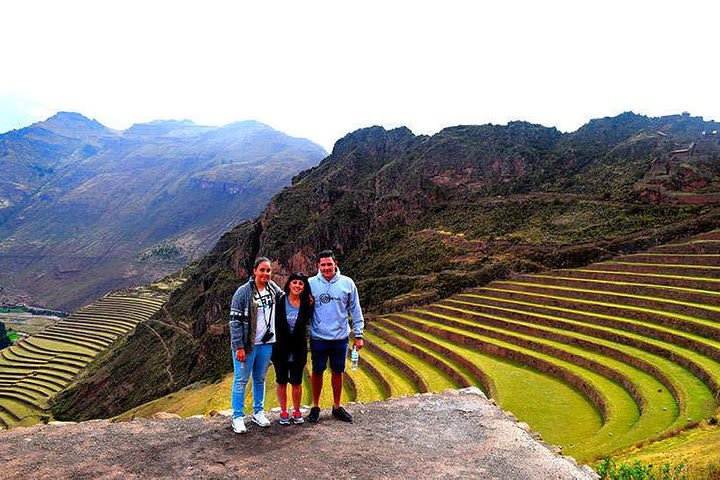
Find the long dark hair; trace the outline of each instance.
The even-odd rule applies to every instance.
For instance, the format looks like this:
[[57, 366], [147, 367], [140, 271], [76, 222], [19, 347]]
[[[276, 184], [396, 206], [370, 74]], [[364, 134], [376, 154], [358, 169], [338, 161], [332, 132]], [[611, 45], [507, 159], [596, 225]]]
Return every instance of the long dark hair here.
[[309, 308], [311, 306], [311, 302], [310, 297], [311, 293], [308, 278], [305, 274], [298, 272], [290, 275], [284, 286], [284, 291], [289, 297], [290, 291], [290, 285], [291, 281], [296, 280], [300, 280], [303, 282], [304, 286], [303, 290], [300, 294], [300, 306], [305, 309]]

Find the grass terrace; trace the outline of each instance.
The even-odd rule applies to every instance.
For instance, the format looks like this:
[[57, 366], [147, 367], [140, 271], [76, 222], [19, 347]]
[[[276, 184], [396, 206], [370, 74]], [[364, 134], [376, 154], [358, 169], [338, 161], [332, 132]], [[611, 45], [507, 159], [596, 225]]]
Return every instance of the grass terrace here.
[[117, 339], [131, 331], [138, 323], [147, 319], [162, 306], [163, 300], [157, 297], [145, 298], [129, 295], [110, 294], [83, 308], [68, 317], [52, 323], [35, 334], [0, 352], [0, 427], [5, 428], [30, 425], [49, 420], [48, 401], [71, 382], [95, 357], [113, 344]]

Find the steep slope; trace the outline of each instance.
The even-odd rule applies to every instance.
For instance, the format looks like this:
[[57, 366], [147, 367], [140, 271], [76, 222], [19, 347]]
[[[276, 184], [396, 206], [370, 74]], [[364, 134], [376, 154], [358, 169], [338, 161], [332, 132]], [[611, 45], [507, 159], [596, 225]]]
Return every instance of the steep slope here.
[[0, 290], [4, 295], [29, 294], [35, 303], [70, 310], [102, 295], [110, 289], [152, 281], [206, 252], [230, 226], [258, 214], [273, 194], [289, 182], [293, 174], [318, 163], [325, 154], [321, 147], [307, 140], [293, 138], [255, 121], [239, 122], [220, 128], [198, 126], [188, 121], [159, 121], [134, 126], [123, 132], [112, 131], [78, 114], [60, 113], [44, 122], [0, 136], [0, 165], [5, 174], [0, 187]]
[[[664, 158], [666, 145], [626, 148], [636, 137], [657, 135], [679, 144], [716, 127], [715, 123], [684, 116], [653, 118], [624, 114], [612, 119], [591, 122], [574, 134], [562, 134], [555, 129], [516, 121], [505, 126], [488, 125], [451, 127], [433, 136], [416, 136], [404, 127], [389, 131], [376, 127], [359, 130], [338, 141], [331, 154], [318, 166], [295, 177], [292, 187], [275, 196], [258, 220], [242, 223], [222, 237], [211, 253], [204, 257], [184, 287], [173, 294], [167, 306], [166, 328], [159, 330], [170, 350], [158, 350], [155, 338], [138, 331], [101, 367], [59, 397], [54, 410], [57, 416], [88, 418], [112, 415], [206, 377], [218, 377], [231, 369], [225, 325], [230, 298], [238, 283], [247, 277], [249, 262], [260, 253], [277, 259], [278, 282], [294, 270], [313, 271], [315, 252], [330, 246], [339, 253], [341, 269], [356, 278], [366, 310], [392, 310], [400, 306], [442, 298], [465, 287], [480, 284], [513, 272], [582, 265], [625, 251], [637, 250], [687, 234], [716, 228], [720, 214], [711, 202], [691, 207], [675, 202], [669, 197], [646, 197], [634, 191], [657, 159]], [[613, 183], [597, 174], [610, 167], [623, 175]], [[705, 161], [712, 162], [720, 148], [717, 144], [709, 146]], [[159, 365], [170, 365], [173, 382]], [[104, 395], [100, 386], [113, 392], [111, 398]], [[133, 353], [138, 351], [148, 352], [142, 359]]]

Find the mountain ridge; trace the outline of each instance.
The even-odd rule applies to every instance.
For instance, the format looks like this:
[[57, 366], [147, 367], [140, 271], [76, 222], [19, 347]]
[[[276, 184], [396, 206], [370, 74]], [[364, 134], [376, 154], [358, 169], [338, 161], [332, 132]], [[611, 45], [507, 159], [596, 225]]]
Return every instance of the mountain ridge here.
[[[290, 181], [293, 174], [320, 161], [326, 151], [308, 140], [291, 137], [258, 122], [236, 122], [227, 127], [204, 127], [185, 121], [162, 121], [138, 124], [123, 131], [111, 130], [80, 114], [62, 111], [47, 120], [0, 136], [0, 165], [7, 177], [0, 181], [0, 260], [5, 267], [0, 274], [0, 286], [5, 296], [71, 310], [115, 288], [144, 283], [164, 275], [209, 249], [226, 229], [241, 220], [257, 215], [271, 196]], [[176, 258], [147, 256], [146, 252], [170, 242], [180, 254]]]
[[[715, 227], [719, 213], [713, 202], [688, 206], [675, 197], [684, 180], [669, 182], [663, 197], [642, 196], [642, 191], [657, 187], [658, 174], [645, 179], [656, 163], [669, 161], [676, 145], [700, 139], [701, 133], [717, 124], [692, 117], [680, 116], [649, 119], [632, 113], [588, 125], [580, 138], [526, 122], [515, 122], [508, 126], [469, 126], [449, 128], [433, 136], [417, 136], [405, 128], [389, 130], [377, 126], [361, 129], [338, 140], [330, 155], [318, 165], [295, 176], [292, 186], [279, 191], [258, 218], [240, 224], [224, 235], [199, 264], [185, 285], [172, 294], [162, 321], [169, 325], [157, 331], [172, 347], [169, 352], [153, 350], [155, 339], [139, 331], [118, 347], [107, 364], [90, 373], [84, 381], [59, 396], [55, 411], [58, 418], [112, 415], [196, 381], [216, 377], [230, 370], [225, 324], [231, 295], [249, 273], [254, 256], [267, 255], [276, 260], [277, 282], [293, 271], [315, 272], [314, 255], [323, 248], [333, 248], [339, 256], [341, 269], [356, 280], [364, 307], [370, 312], [407, 305], [407, 299], [426, 302], [517, 272], [582, 265], [620, 252], [638, 250], [657, 242]], [[711, 142], [706, 153], [687, 159], [709, 178], [710, 188], [720, 192], [717, 173], [720, 145]], [[610, 153], [630, 136], [649, 135], [669, 125], [678, 133], [617, 157]], [[120, 379], [133, 388], [110, 399], [102, 399], [97, 386], [115, 383]], [[153, 365], [170, 365], [175, 383], [167, 385], [164, 371]], [[142, 362], [128, 356], [133, 351], [149, 352]]]

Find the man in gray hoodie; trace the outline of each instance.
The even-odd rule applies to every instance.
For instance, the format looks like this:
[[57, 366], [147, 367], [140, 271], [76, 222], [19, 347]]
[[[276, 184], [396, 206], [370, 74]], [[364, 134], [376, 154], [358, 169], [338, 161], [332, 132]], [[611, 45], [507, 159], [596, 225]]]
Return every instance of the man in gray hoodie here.
[[331, 372], [331, 382], [333, 393], [333, 402], [332, 415], [341, 421], [352, 422], [352, 417], [340, 404], [344, 371], [350, 333], [349, 316], [352, 320], [355, 348], [359, 350], [363, 347], [363, 337], [364, 320], [359, 300], [357, 288], [352, 279], [341, 274], [334, 253], [328, 249], [319, 253], [317, 259], [319, 273], [308, 280], [314, 299], [314, 314], [310, 329], [310, 343], [312, 363], [311, 383], [313, 398], [313, 406], [307, 418], [311, 422], [317, 422], [320, 414], [319, 402], [323, 381], [323, 375], [329, 360]]

